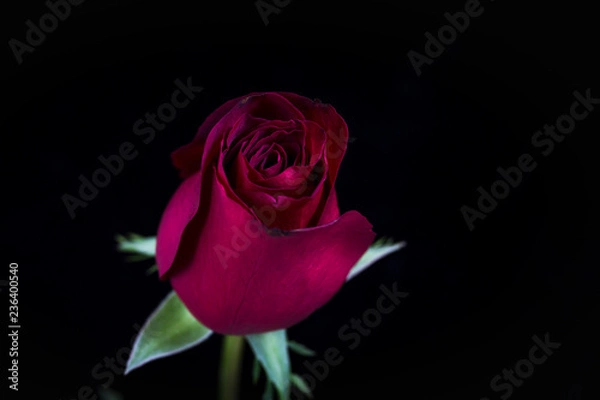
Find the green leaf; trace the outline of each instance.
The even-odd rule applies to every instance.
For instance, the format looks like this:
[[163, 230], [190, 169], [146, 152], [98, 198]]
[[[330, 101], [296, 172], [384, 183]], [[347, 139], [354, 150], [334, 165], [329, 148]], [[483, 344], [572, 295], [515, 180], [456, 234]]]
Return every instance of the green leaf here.
[[306, 395], [310, 398], [312, 398], [312, 393], [310, 389], [302, 377], [296, 374], [292, 374], [291, 377], [291, 383], [299, 389], [302, 393]]
[[290, 388], [290, 363], [287, 345], [286, 330], [280, 330], [260, 334], [247, 335], [246, 337], [256, 357], [263, 367], [269, 380], [275, 385], [281, 399], [288, 399]]
[[[144, 237], [130, 232], [127, 236], [123, 235], [116, 235], [115, 238], [118, 244], [117, 249], [122, 252], [135, 254], [146, 259], [154, 257], [156, 252], [156, 236]], [[137, 261], [134, 258], [133, 261]]]
[[195, 319], [178, 297], [173, 290], [150, 316], [138, 334], [128, 361], [125, 374], [151, 361], [182, 352], [204, 341], [211, 335], [212, 331]]
[[312, 357], [316, 355], [314, 351], [299, 343], [294, 341], [288, 341], [288, 347], [294, 352], [300, 355], [308, 357]]
[[101, 385], [98, 389], [98, 393], [100, 400], [123, 400], [123, 396], [119, 393], [114, 390], [109, 388], [105, 388]]
[[140, 254], [135, 254], [125, 257], [125, 259], [128, 262], [134, 262], [143, 261], [152, 258], [152, 257], [146, 255]]
[[260, 376], [260, 373], [261, 369], [260, 364], [257, 358], [254, 358], [252, 373], [252, 381], [254, 385], [256, 385]]
[[346, 281], [348, 281], [382, 258], [406, 246], [406, 242], [393, 243], [393, 239], [383, 238], [372, 244], [362, 257], [358, 261], [348, 274]]
[[273, 385], [270, 380], [267, 380], [266, 383], [265, 392], [263, 393], [262, 400], [273, 400]]

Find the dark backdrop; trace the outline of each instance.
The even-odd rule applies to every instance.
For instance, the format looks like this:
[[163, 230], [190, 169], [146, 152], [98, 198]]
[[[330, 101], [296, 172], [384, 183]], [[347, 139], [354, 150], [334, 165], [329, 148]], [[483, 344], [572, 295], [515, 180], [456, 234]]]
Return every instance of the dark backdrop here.
[[[330, 303], [288, 331], [291, 338], [317, 351], [320, 359], [328, 347], [339, 347], [344, 358], [314, 390], [316, 398], [499, 399], [489, 386], [493, 377], [528, 356], [534, 334], [562, 344], [514, 393], [512, 399], [590, 400], [597, 385], [598, 331], [593, 329], [598, 310], [598, 146], [598, 109], [592, 113], [546, 158], [530, 145], [533, 134], [569, 110], [575, 89], [599, 98], [596, 22], [592, 6], [582, 2], [529, 4], [513, 1], [483, 2], [484, 11], [418, 77], [407, 58], [409, 49], [424, 53], [425, 32], [435, 33], [445, 22], [444, 13], [461, 11], [466, 2], [358, 2], [295, 0], [264, 25], [253, 2], [91, 1], [72, 7], [71, 15], [18, 65], [8, 45], [3, 150], [3, 233], [4, 279], [10, 262], [20, 263], [20, 392], [55, 399], [75, 399], [80, 386], [108, 383], [90, 375], [96, 365], [128, 345], [136, 329], [171, 288], [145, 272], [149, 263], [128, 264], [115, 249], [114, 234], [129, 232], [154, 235], [163, 208], [179, 182], [168, 153], [190, 140], [205, 117], [226, 100], [252, 91], [287, 90], [331, 103], [347, 121], [353, 138], [337, 181], [341, 210], [357, 209], [371, 221], [377, 234], [409, 242], [407, 248], [387, 258], [345, 286]], [[156, 361], [125, 377], [117, 374], [109, 386], [128, 400], [148, 398], [214, 399], [220, 338], [216, 335], [202, 345], [178, 356]], [[512, 166], [523, 152], [533, 154], [539, 166], [470, 232], [459, 208], [464, 205], [476, 207], [478, 185], [487, 188], [498, 178], [496, 168]], [[133, 141], [140, 154], [71, 220], [60, 198], [65, 193], [77, 194], [80, 173], [88, 177], [100, 166], [97, 156], [114, 154], [123, 141]], [[170, 99], [175, 80], [188, 78], [205, 89], [147, 146], [132, 132], [132, 123]], [[338, 336], [338, 329], [376, 304], [380, 284], [394, 284], [411, 295], [352, 351]], [[27, 19], [37, 21], [47, 10], [42, 0], [7, 4], [7, 37], [24, 41]], [[250, 383], [251, 352], [247, 350], [243, 386], [244, 398], [260, 398], [263, 386]], [[303, 358], [293, 355], [293, 370], [304, 374]]]

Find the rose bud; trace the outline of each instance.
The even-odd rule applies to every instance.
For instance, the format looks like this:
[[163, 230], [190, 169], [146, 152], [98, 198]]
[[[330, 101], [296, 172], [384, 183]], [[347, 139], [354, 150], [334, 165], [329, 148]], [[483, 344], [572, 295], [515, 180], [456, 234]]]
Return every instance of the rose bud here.
[[228, 101], [207, 117], [192, 142], [173, 152], [172, 159], [183, 180], [164, 211], [157, 235], [157, 262], [161, 279], [170, 281], [177, 294], [192, 314], [207, 327], [221, 334], [243, 335], [283, 329], [300, 322], [331, 299], [344, 283], [349, 271], [368, 248], [375, 236], [367, 219], [354, 210], [340, 215], [334, 185], [348, 141], [348, 127], [332, 106], [291, 93], [269, 92], [252, 94]]

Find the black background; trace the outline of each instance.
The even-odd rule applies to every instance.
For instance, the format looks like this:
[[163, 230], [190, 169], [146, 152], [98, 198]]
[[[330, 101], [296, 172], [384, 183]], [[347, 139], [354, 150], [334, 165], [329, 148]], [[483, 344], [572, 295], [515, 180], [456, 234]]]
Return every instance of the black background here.
[[[533, 133], [569, 110], [575, 89], [599, 98], [597, 20], [591, 4], [570, 2], [529, 5], [514, 1], [482, 2], [484, 11], [418, 78], [405, 55], [410, 49], [423, 53], [425, 34], [445, 25], [444, 13], [460, 11], [466, 2], [393, 1], [359, 2], [295, 0], [265, 26], [252, 2], [85, 1], [18, 66], [8, 45], [3, 150], [3, 252], [5, 273], [9, 262], [20, 263], [20, 396], [34, 394], [53, 399], [75, 399], [80, 386], [104, 384], [90, 375], [95, 365], [128, 345], [135, 331], [170, 289], [168, 284], [144, 273], [149, 263], [127, 263], [115, 249], [114, 234], [129, 232], [154, 235], [163, 209], [179, 182], [168, 153], [190, 140], [205, 117], [226, 100], [254, 91], [286, 90], [332, 103], [349, 124], [352, 141], [337, 183], [341, 210], [357, 209], [371, 221], [377, 234], [409, 242], [407, 248], [387, 258], [343, 287], [331, 302], [289, 331], [289, 337], [318, 351], [320, 359], [328, 347], [339, 347], [344, 358], [314, 390], [316, 399], [345, 398], [457, 399], [501, 398], [490, 389], [490, 379], [528, 355], [532, 336], [548, 334], [563, 345], [512, 394], [511, 399], [592, 399], [597, 388], [598, 332], [593, 330], [598, 314], [598, 182], [597, 109], [545, 158], [531, 148]], [[202, 345], [177, 356], [153, 362], [125, 377], [120, 374], [110, 386], [127, 400], [150, 398], [214, 399], [221, 337], [215, 335]], [[459, 211], [463, 204], [476, 207], [478, 185], [488, 188], [497, 179], [496, 168], [514, 166], [519, 155], [531, 151], [539, 166], [471, 232]], [[141, 153], [72, 220], [61, 201], [63, 193], [77, 194], [79, 174], [89, 175], [100, 166], [96, 157], [115, 153], [123, 141], [133, 141]], [[174, 80], [189, 77], [205, 90], [146, 146], [132, 132], [132, 123], [171, 98]], [[394, 284], [411, 295], [352, 351], [337, 335], [338, 329], [376, 304], [380, 284]], [[26, 19], [38, 20], [47, 10], [42, 1], [6, 3], [7, 37], [24, 41]], [[246, 351], [242, 398], [260, 398], [264, 382], [255, 388], [250, 381], [251, 353]], [[304, 374], [303, 358], [293, 355], [293, 370]]]

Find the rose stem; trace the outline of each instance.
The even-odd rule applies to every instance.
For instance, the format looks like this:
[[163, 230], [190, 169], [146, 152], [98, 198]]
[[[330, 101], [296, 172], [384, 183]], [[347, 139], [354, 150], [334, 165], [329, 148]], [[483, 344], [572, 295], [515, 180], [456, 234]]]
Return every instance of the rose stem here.
[[238, 400], [239, 396], [239, 387], [242, 368], [242, 359], [244, 347], [244, 336], [235, 336], [225, 335], [222, 346], [221, 361], [219, 375], [219, 400]]

